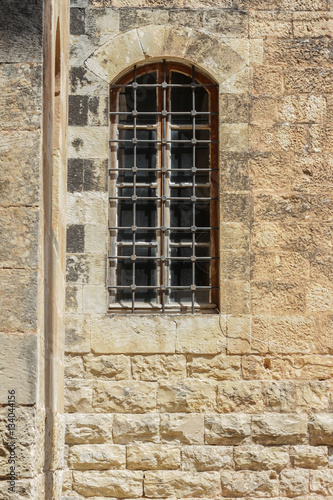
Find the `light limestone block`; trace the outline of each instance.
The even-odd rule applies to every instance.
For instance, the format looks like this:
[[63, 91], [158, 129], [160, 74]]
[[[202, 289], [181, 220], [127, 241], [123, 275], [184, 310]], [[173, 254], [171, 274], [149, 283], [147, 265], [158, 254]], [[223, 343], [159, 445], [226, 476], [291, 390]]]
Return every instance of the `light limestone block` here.
[[158, 414], [148, 413], [143, 415], [131, 415], [121, 414], [115, 415], [113, 425], [113, 438], [115, 443], [121, 444], [125, 444], [139, 442], [146, 442], [159, 443], [159, 431], [160, 417]]
[[163, 443], [167, 443], [196, 444], [204, 444], [204, 416], [199, 414], [165, 414], [161, 413], [161, 439]]
[[85, 252], [91, 253], [106, 254], [108, 234], [106, 224], [87, 223], [84, 228], [85, 234]]
[[258, 381], [223, 381], [218, 384], [217, 402], [218, 410], [223, 413], [238, 412], [256, 413], [257, 412], [263, 411], [265, 404], [262, 383]]
[[225, 332], [223, 328], [223, 323], [219, 315], [213, 314], [210, 315], [180, 316], [176, 318], [177, 331], [176, 348], [176, 352], [200, 354], [200, 353], [209, 354], [213, 354], [218, 353], [224, 350], [226, 345]]
[[153, 355], [149, 356], [145, 355], [135, 355], [132, 359], [133, 378], [138, 380], [155, 381], [159, 379], [182, 379], [186, 377], [186, 358], [182, 355]]
[[290, 470], [282, 471], [280, 478], [280, 494], [284, 495], [288, 497], [295, 497], [303, 495], [308, 493], [309, 483], [309, 471], [303, 470]]
[[109, 128], [100, 126], [96, 127], [88, 127], [68, 126], [68, 158], [96, 158], [107, 159], [109, 155], [108, 141], [109, 139]]
[[279, 481], [276, 473], [267, 471], [263, 472], [241, 471], [233, 472], [222, 471], [221, 475], [223, 496], [230, 497], [273, 497], [279, 495]]
[[248, 123], [226, 124], [226, 123], [221, 125], [221, 137], [222, 139], [220, 145], [222, 151], [235, 151], [240, 152], [248, 150]]
[[192, 472], [199, 471], [197, 472], [210, 471], [218, 471], [222, 469], [229, 469], [233, 468], [233, 448], [225, 446], [184, 446], [182, 449], [182, 469], [191, 471]]
[[118, 469], [124, 469], [126, 465], [126, 450], [124, 446], [108, 444], [91, 444], [87, 445], [75, 445], [70, 448], [69, 457], [69, 467], [76, 470], [95, 470]]
[[95, 353], [106, 354], [127, 354], [131, 353], [136, 354], [145, 353], [149, 354], [164, 353], [175, 353], [176, 326], [174, 321], [166, 317], [158, 316], [153, 318], [148, 316], [127, 316], [101, 316], [92, 318], [92, 349]]
[[161, 411], [172, 412], [195, 412], [199, 413], [208, 410], [213, 411], [216, 407], [216, 384], [205, 381], [189, 379], [180, 382], [176, 381], [167, 381], [159, 383], [157, 399], [157, 404]]
[[137, 472], [117, 470], [118, 471], [88, 472], [73, 472], [73, 489], [77, 492], [86, 495], [106, 495], [110, 497], [125, 498], [140, 497], [143, 492], [143, 476], [141, 472]]
[[66, 342], [65, 351], [69, 353], [88, 353], [90, 350], [90, 337], [91, 333], [90, 318], [86, 316], [78, 315], [67, 314], [65, 320], [65, 326]]
[[265, 447], [253, 445], [245, 445], [236, 447], [234, 455], [235, 463], [237, 469], [260, 470], [275, 470], [279, 472], [289, 465], [289, 458], [288, 447]]
[[111, 443], [112, 441], [112, 427], [113, 415], [89, 414], [74, 413], [76, 414], [66, 414], [66, 432], [65, 439], [67, 444], [85, 444]]
[[78, 356], [65, 356], [64, 363], [64, 367], [65, 377], [68, 378], [81, 378], [85, 377], [85, 373], [83, 361], [82, 357]]
[[291, 447], [290, 451], [290, 455], [292, 460], [295, 467], [310, 469], [315, 469], [325, 467], [328, 465], [328, 450], [326, 446], [295, 446]]
[[310, 492], [313, 493], [326, 496], [325, 498], [333, 495], [333, 470], [317, 471], [310, 471]]
[[107, 194], [99, 192], [86, 192], [82, 193], [67, 193], [67, 223], [73, 225], [91, 223], [96, 222], [96, 224], [107, 224]]
[[101, 314], [107, 310], [107, 291], [106, 286], [94, 285], [83, 285], [83, 314]]
[[72, 413], [80, 412], [85, 413], [91, 413], [93, 410], [92, 404], [93, 400], [93, 392], [92, 388], [88, 386], [88, 382], [78, 379], [70, 379], [66, 381], [66, 386], [64, 392], [64, 403], [66, 411]]
[[309, 422], [309, 426], [310, 444], [315, 445], [326, 445], [333, 446], [333, 415], [328, 413], [326, 414], [321, 414], [313, 415]]
[[205, 442], [208, 444], [217, 444], [221, 445], [236, 444], [240, 443], [250, 436], [251, 432], [251, 416], [244, 414], [236, 414], [220, 415], [205, 415]]
[[140, 445], [129, 445], [127, 448], [127, 468], [134, 470], [156, 470], [165, 469], [169, 470], [178, 469], [181, 463], [180, 456], [180, 451], [179, 447], [173, 446], [154, 444], [142, 444]]
[[188, 365], [187, 363], [189, 377], [194, 378], [205, 378], [219, 380], [232, 380], [241, 378], [241, 356], [229, 356], [224, 354], [220, 354], [216, 356], [188, 356]]
[[302, 444], [306, 438], [307, 432], [307, 416], [302, 414], [285, 414], [281, 415], [277, 414], [270, 414], [266, 413], [261, 415], [254, 415], [252, 421], [252, 429], [254, 440], [263, 444]]
[[91, 377], [95, 377], [102, 378], [118, 380], [131, 379], [131, 369], [130, 358], [126, 356], [122, 355], [112, 355], [96, 356], [89, 354], [83, 358], [85, 370], [89, 373]]
[[184, 471], [160, 471], [156, 472], [147, 472], [145, 475], [145, 479], [144, 483], [145, 487], [145, 492], [148, 497], [170, 497], [174, 496], [178, 498], [191, 496], [198, 497], [206, 496], [215, 497], [221, 494], [221, 490], [219, 473], [215, 472], [206, 472], [194, 474]]
[[94, 390], [93, 399], [94, 408], [99, 412], [103, 411], [129, 413], [142, 413], [156, 409], [156, 400], [157, 386], [154, 382], [120, 381], [116, 382], [97, 380]]

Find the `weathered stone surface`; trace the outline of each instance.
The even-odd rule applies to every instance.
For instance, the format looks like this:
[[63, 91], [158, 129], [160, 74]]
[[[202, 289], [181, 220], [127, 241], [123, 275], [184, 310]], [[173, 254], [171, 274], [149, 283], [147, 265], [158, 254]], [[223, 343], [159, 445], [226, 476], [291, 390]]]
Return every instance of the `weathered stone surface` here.
[[198, 354], [202, 353], [207, 354], [213, 354], [221, 352], [225, 347], [225, 332], [222, 327], [223, 323], [220, 320], [219, 315], [197, 315], [193, 317], [187, 316], [179, 316], [176, 320], [176, 352], [181, 352]]
[[234, 457], [236, 469], [254, 470], [275, 470], [279, 472], [289, 465], [289, 458], [288, 447], [265, 447], [253, 445], [243, 445], [235, 448]]
[[159, 379], [182, 379], [186, 377], [186, 358], [182, 355], [153, 355], [149, 356], [145, 355], [132, 356], [132, 362], [133, 378], [138, 380], [155, 381]]
[[94, 470], [117, 469], [124, 469], [126, 465], [126, 450], [124, 446], [108, 444], [92, 444], [88, 445], [76, 445], [71, 447], [69, 453], [69, 465], [72, 469], [79, 470]]
[[204, 444], [204, 415], [190, 413], [188, 414], [166, 414], [162, 413], [160, 417], [161, 421], [160, 427], [161, 431], [161, 441], [164, 443], [169, 443], [194, 444]]
[[0, 64], [0, 88], [1, 92], [0, 103], [0, 120], [2, 129], [23, 129], [27, 130], [41, 128], [41, 112], [42, 96], [41, 87], [42, 69], [40, 64]]
[[75, 414], [66, 414], [66, 435], [65, 439], [67, 444], [85, 444], [112, 443], [112, 427], [113, 415], [89, 414], [81, 414], [77, 412]]
[[182, 469], [191, 471], [192, 472], [199, 471], [197, 472], [210, 471], [218, 471], [222, 469], [229, 469], [233, 468], [233, 448], [225, 446], [184, 446], [182, 449]]
[[71, 379], [67, 381], [66, 386], [64, 392], [64, 403], [66, 411], [70, 413], [72, 412], [91, 413], [93, 410], [92, 402], [93, 404], [93, 391], [88, 382], [77, 379]]
[[202, 412], [216, 409], [216, 385], [210, 382], [188, 379], [185, 380], [180, 382], [176, 381], [170, 381], [160, 382], [158, 387], [157, 404], [161, 411], [172, 412]]
[[251, 435], [251, 416], [244, 414], [229, 414], [227, 415], [209, 415], [205, 416], [205, 442], [208, 444], [218, 444], [222, 445], [233, 444], [239, 444]]
[[328, 451], [327, 447], [323, 446], [308, 446], [293, 446], [290, 451], [291, 459], [295, 467], [310, 469], [315, 469], [325, 467], [328, 465]]
[[282, 472], [280, 476], [280, 493], [288, 497], [296, 497], [308, 493], [309, 481], [309, 471], [299, 470], [287, 470]]
[[20, 2], [13, 2], [9, 0], [5, 0], [1, 3], [0, 12], [1, 24], [0, 26], [1, 40], [0, 44], [1, 62], [13, 62], [42, 61], [43, 53], [42, 45], [43, 25], [43, 5], [39, 3], [35, 4], [27, 0]]
[[264, 397], [262, 383], [255, 381], [225, 381], [218, 384], [217, 403], [218, 410], [223, 413], [238, 412], [254, 413], [263, 411], [264, 407]]
[[315, 494], [324, 495], [325, 497], [333, 495], [333, 470], [327, 470], [323, 471], [310, 471], [310, 492]]
[[221, 493], [220, 478], [218, 472], [206, 472], [194, 474], [184, 471], [160, 471], [156, 472], [147, 472], [145, 475], [144, 485], [146, 495], [153, 498], [173, 496], [180, 498], [183, 496], [187, 497], [192, 496], [200, 497], [205, 496], [215, 497]]
[[118, 470], [116, 471], [92, 472], [73, 472], [73, 489], [77, 492], [86, 495], [106, 495], [110, 497], [125, 498], [130, 498], [142, 496], [143, 480], [141, 472], [124, 471]]
[[313, 445], [333, 445], [333, 416], [330, 414], [316, 414], [318, 415], [313, 415], [309, 422], [309, 429], [310, 443]]
[[147, 411], [153, 411], [156, 407], [156, 403], [157, 385], [152, 382], [124, 381], [115, 382], [98, 380], [96, 383], [93, 395], [93, 404], [95, 409], [99, 412], [107, 411], [112, 412], [135, 413], [143, 413]]
[[31, 405], [36, 404], [37, 394], [37, 378], [38, 374], [37, 369], [37, 337], [33, 335], [17, 333], [0, 333], [0, 343], [1, 347], [0, 354], [0, 364], [1, 368], [0, 375], [0, 403], [8, 405], [8, 390], [15, 390], [15, 398], [16, 404], [26, 404]]
[[[174, 321], [161, 317], [151, 318], [147, 316], [122, 317], [116, 316], [112, 318], [101, 316], [97, 316], [92, 319], [92, 349], [95, 353], [106, 354], [127, 354], [131, 353], [135, 354], [148, 353], [175, 353], [175, 347], [176, 327]], [[122, 334], [126, 330], [126, 335]]]
[[164, 469], [171, 470], [180, 468], [180, 450], [178, 446], [173, 446], [154, 444], [142, 444], [140, 445], [129, 445], [127, 448], [127, 468], [134, 470], [157, 470]]
[[69, 140], [68, 156], [72, 158], [95, 158], [104, 159], [108, 157], [108, 138], [109, 132], [107, 127], [95, 127], [97, 126], [85, 127], [71, 126], [68, 128]]
[[85, 370], [93, 377], [97, 377], [101, 378], [118, 380], [131, 379], [131, 367], [130, 358], [123, 355], [112, 355], [96, 356], [89, 354], [83, 357]]
[[254, 415], [252, 419], [252, 429], [254, 440], [262, 444], [274, 444], [301, 444], [304, 440], [307, 434], [307, 418], [305, 415], [287, 414], [280, 415], [278, 414], [269, 414], [268, 413], [261, 415]]
[[262, 472], [238, 471], [236, 472], [222, 471], [221, 475], [223, 496], [238, 497], [250, 496], [259, 497], [267, 496], [271, 497], [278, 496], [279, 492], [279, 483], [277, 473], [268, 471]]
[[65, 330], [66, 340], [65, 351], [69, 353], [88, 353], [90, 350], [90, 318], [86, 316], [71, 314], [67, 314], [65, 321]]
[[238, 356], [227, 356], [222, 354], [217, 356], [188, 356], [188, 363], [187, 365], [189, 377], [194, 378], [205, 378], [219, 380], [228, 380], [239, 379], [241, 375], [241, 358]]
[[126, 444], [136, 442], [146, 442], [159, 443], [159, 428], [160, 418], [158, 414], [148, 413], [144, 415], [120, 415], [122, 414], [115, 415], [113, 423], [113, 438], [115, 443], [122, 444]]
[[65, 377], [72, 378], [80, 378], [85, 377], [86, 373], [85, 375], [83, 360], [82, 357], [78, 356], [65, 356], [64, 361], [64, 367]]

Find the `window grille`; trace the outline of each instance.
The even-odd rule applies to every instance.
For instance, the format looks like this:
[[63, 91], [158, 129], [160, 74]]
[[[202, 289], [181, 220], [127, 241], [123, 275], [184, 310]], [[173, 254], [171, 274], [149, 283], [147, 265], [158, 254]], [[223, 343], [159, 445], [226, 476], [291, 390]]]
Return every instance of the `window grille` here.
[[109, 305], [112, 310], [129, 310], [133, 312], [156, 311], [210, 311], [217, 307], [218, 269], [218, 190], [217, 145], [218, 123], [217, 105], [218, 99], [217, 86], [195, 68], [164, 61], [160, 63], [136, 68], [111, 87], [111, 99], [110, 122], [111, 126], [109, 184]]

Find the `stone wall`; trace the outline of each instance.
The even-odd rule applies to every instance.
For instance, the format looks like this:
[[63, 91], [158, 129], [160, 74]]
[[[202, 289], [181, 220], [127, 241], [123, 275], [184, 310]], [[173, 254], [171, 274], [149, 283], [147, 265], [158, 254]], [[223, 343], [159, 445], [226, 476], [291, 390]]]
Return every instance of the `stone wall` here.
[[[333, 445], [332, 384], [333, 367], [332, 204], [332, 109], [333, 70], [331, 52], [333, 3], [325, 0], [179, 0], [175, 1], [73, 0], [71, 11], [71, 39], [69, 80], [69, 146], [67, 216], [67, 301], [65, 391], [67, 469], [64, 475], [63, 499], [92, 498], [261, 498], [318, 500], [333, 497], [332, 449]], [[220, 214], [221, 234], [220, 285], [220, 315], [107, 315], [106, 266], [107, 244], [108, 84], [136, 62], [165, 58], [187, 60], [210, 74], [220, 85]]]

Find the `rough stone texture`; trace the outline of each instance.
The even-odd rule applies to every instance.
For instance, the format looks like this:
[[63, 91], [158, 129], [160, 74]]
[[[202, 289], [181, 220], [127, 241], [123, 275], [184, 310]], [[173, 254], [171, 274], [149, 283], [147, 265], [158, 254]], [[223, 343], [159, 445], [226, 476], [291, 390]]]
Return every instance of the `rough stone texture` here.
[[69, 458], [69, 466], [76, 470], [93, 470], [116, 469], [124, 469], [126, 464], [126, 448], [118, 445], [102, 444], [95, 444], [93, 445], [78, 445], [70, 447]]
[[289, 453], [288, 447], [268, 447], [256, 446], [252, 445], [238, 446], [234, 452], [234, 457], [236, 469], [255, 470], [273, 470], [280, 471], [289, 465]]
[[256, 415], [253, 417], [252, 424], [253, 436], [256, 441], [263, 444], [301, 444], [304, 440], [307, 434], [307, 419], [305, 415], [287, 414], [282, 415], [276, 414], [266, 414], [262, 415]]
[[114, 416], [113, 427], [113, 437], [115, 443], [126, 444], [133, 442], [151, 442], [155, 443], [159, 441], [159, 427], [160, 419], [158, 414], [132, 415], [121, 415], [119, 414]]
[[224, 446], [206, 446], [184, 446], [182, 449], [182, 469], [194, 472], [209, 471], [218, 471], [222, 469], [231, 469], [233, 466], [233, 448]]
[[220, 478], [218, 472], [208, 472], [193, 474], [193, 473], [178, 471], [160, 471], [158, 472], [147, 472], [145, 475], [145, 492], [148, 497], [156, 498], [161, 497], [175, 496], [179, 498], [184, 495], [186, 497], [193, 496], [201, 497], [203, 496], [214, 497], [221, 493]]
[[66, 414], [66, 433], [65, 438], [67, 444], [94, 444], [112, 442], [112, 426], [113, 416], [111, 415], [81, 414], [75, 413], [75, 414]]
[[180, 449], [176, 446], [172, 446], [153, 444], [142, 444], [140, 445], [131, 445], [127, 447], [127, 468], [134, 470], [156, 470], [165, 469], [170, 470], [179, 468], [181, 463], [180, 454]]
[[331, 414], [319, 414], [313, 416], [309, 423], [309, 428], [310, 440], [311, 444], [318, 445], [324, 444], [333, 446], [333, 431], [332, 433], [333, 425], [333, 419]]
[[167, 443], [198, 444], [204, 444], [204, 416], [199, 414], [165, 414], [161, 413], [161, 438], [162, 442]]
[[142, 478], [142, 473], [138, 472], [124, 471], [116, 470], [118, 471], [92, 472], [74, 472], [73, 477], [73, 487], [75, 491], [82, 494], [91, 496], [94, 495], [107, 495], [110, 497], [127, 498], [138, 497], [142, 495], [142, 487], [143, 483]]
[[251, 420], [248, 415], [238, 414], [230, 414], [228, 415], [215, 415], [205, 416], [205, 442], [208, 444], [239, 444], [251, 435], [251, 425], [250, 427]]
[[273, 497], [278, 495], [278, 477], [276, 473], [272, 472], [260, 472], [238, 471], [236, 472], [222, 472], [221, 475], [223, 496], [228, 497], [228, 496], [237, 497], [251, 496], [258, 497]]

